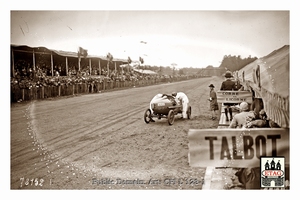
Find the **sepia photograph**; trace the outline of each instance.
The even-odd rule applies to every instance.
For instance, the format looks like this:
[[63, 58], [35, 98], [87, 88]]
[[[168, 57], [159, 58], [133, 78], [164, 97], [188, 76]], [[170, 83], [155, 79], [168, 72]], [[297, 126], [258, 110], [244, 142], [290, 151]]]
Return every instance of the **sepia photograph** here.
[[59, 10], [60, 9], [9, 9], [9, 28], [10, 45], [7, 50], [9, 69], [9, 114], [9, 164], [10, 176], [9, 191], [28, 190], [137, 190], [141, 191], [170, 190], [215, 190], [237, 192], [259, 190], [291, 190], [295, 185], [291, 184], [290, 162], [291, 158], [290, 117], [291, 104], [290, 93], [291, 11], [285, 8], [269, 10], [231, 9], [175, 9], [171, 10], [135, 9]]

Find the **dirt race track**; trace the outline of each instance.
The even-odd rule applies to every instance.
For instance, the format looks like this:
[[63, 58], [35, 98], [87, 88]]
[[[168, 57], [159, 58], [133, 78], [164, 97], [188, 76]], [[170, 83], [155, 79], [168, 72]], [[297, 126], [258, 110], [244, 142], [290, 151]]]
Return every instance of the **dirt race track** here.
[[[209, 84], [213, 83], [218, 90], [222, 81], [222, 77], [207, 77], [181, 82], [171, 83], [93, 94], [81, 95], [73, 97], [67, 97], [15, 104], [11, 104], [11, 189], [145, 189], [201, 189], [206, 168], [191, 168], [188, 164], [188, 145], [187, 134], [189, 129], [217, 128], [218, 120], [210, 120], [209, 102], [207, 100], [209, 93]], [[164, 118], [153, 123], [146, 124], [143, 117], [151, 99], [158, 93], [169, 93], [173, 91], [181, 91], [187, 94], [192, 108], [192, 116], [190, 120], [178, 119], [182, 116], [177, 114], [174, 123], [171, 127]]]

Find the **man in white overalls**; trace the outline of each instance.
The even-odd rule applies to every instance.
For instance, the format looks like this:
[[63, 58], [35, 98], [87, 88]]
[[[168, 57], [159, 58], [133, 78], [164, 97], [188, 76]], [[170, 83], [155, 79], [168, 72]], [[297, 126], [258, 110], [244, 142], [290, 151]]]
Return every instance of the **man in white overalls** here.
[[189, 100], [185, 93], [181, 92], [172, 92], [172, 96], [174, 96], [177, 103], [179, 103], [179, 106], [181, 103], [182, 107], [182, 115], [183, 119], [187, 119], [187, 112]]

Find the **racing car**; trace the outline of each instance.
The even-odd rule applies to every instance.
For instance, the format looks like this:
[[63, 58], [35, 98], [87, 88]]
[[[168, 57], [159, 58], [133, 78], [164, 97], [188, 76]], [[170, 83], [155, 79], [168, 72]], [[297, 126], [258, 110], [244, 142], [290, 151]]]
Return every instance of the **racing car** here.
[[[149, 108], [145, 111], [144, 116], [144, 120], [147, 124], [152, 121], [154, 121], [151, 119], [155, 117], [159, 119], [163, 118], [167, 118], [168, 123], [169, 125], [173, 125], [175, 119], [175, 115], [179, 114], [177, 113], [182, 113], [182, 106], [180, 102], [176, 102], [175, 98], [173, 96], [169, 95], [165, 99], [164, 97], [156, 99], [151, 105], [151, 109]], [[187, 118], [190, 119], [191, 117], [191, 106], [188, 106], [187, 111]], [[152, 108], [153, 112], [151, 110]]]

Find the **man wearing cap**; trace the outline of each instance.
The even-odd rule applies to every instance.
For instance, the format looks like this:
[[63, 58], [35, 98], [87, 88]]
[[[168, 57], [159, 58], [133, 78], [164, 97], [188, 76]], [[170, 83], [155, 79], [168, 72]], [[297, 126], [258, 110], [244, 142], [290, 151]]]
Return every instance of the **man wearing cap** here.
[[[242, 102], [239, 107], [240, 109], [240, 113], [236, 114], [233, 118], [229, 126], [229, 128], [241, 128], [246, 125], [247, 119], [247, 118], [250, 114], [249, 111], [249, 107], [247, 102]], [[254, 118], [254, 115], [253, 116]]]
[[209, 85], [210, 91], [210, 98], [208, 99], [210, 102], [210, 109], [212, 113], [212, 117], [211, 118], [212, 120], [216, 119], [216, 113], [215, 113], [218, 109], [219, 111], [217, 100], [216, 92], [214, 90], [214, 85], [212, 84]]
[[[235, 83], [235, 82], [230, 79], [233, 77], [231, 72], [229, 71], [228, 70], [225, 74], [225, 76], [226, 80], [222, 82], [222, 84], [220, 90], [236, 90]], [[231, 106], [236, 105], [235, 103], [224, 103], [223, 102], [224, 106], [226, 106], [224, 110], [225, 110], [226, 121], [229, 121], [228, 116], [228, 111], [230, 115], [230, 122], [232, 119], [232, 110]]]
[[172, 92], [172, 96], [175, 97], [176, 102], [180, 102], [180, 103], [182, 106], [182, 117], [183, 119], [187, 119], [187, 111], [189, 100], [186, 94], [182, 92]]

